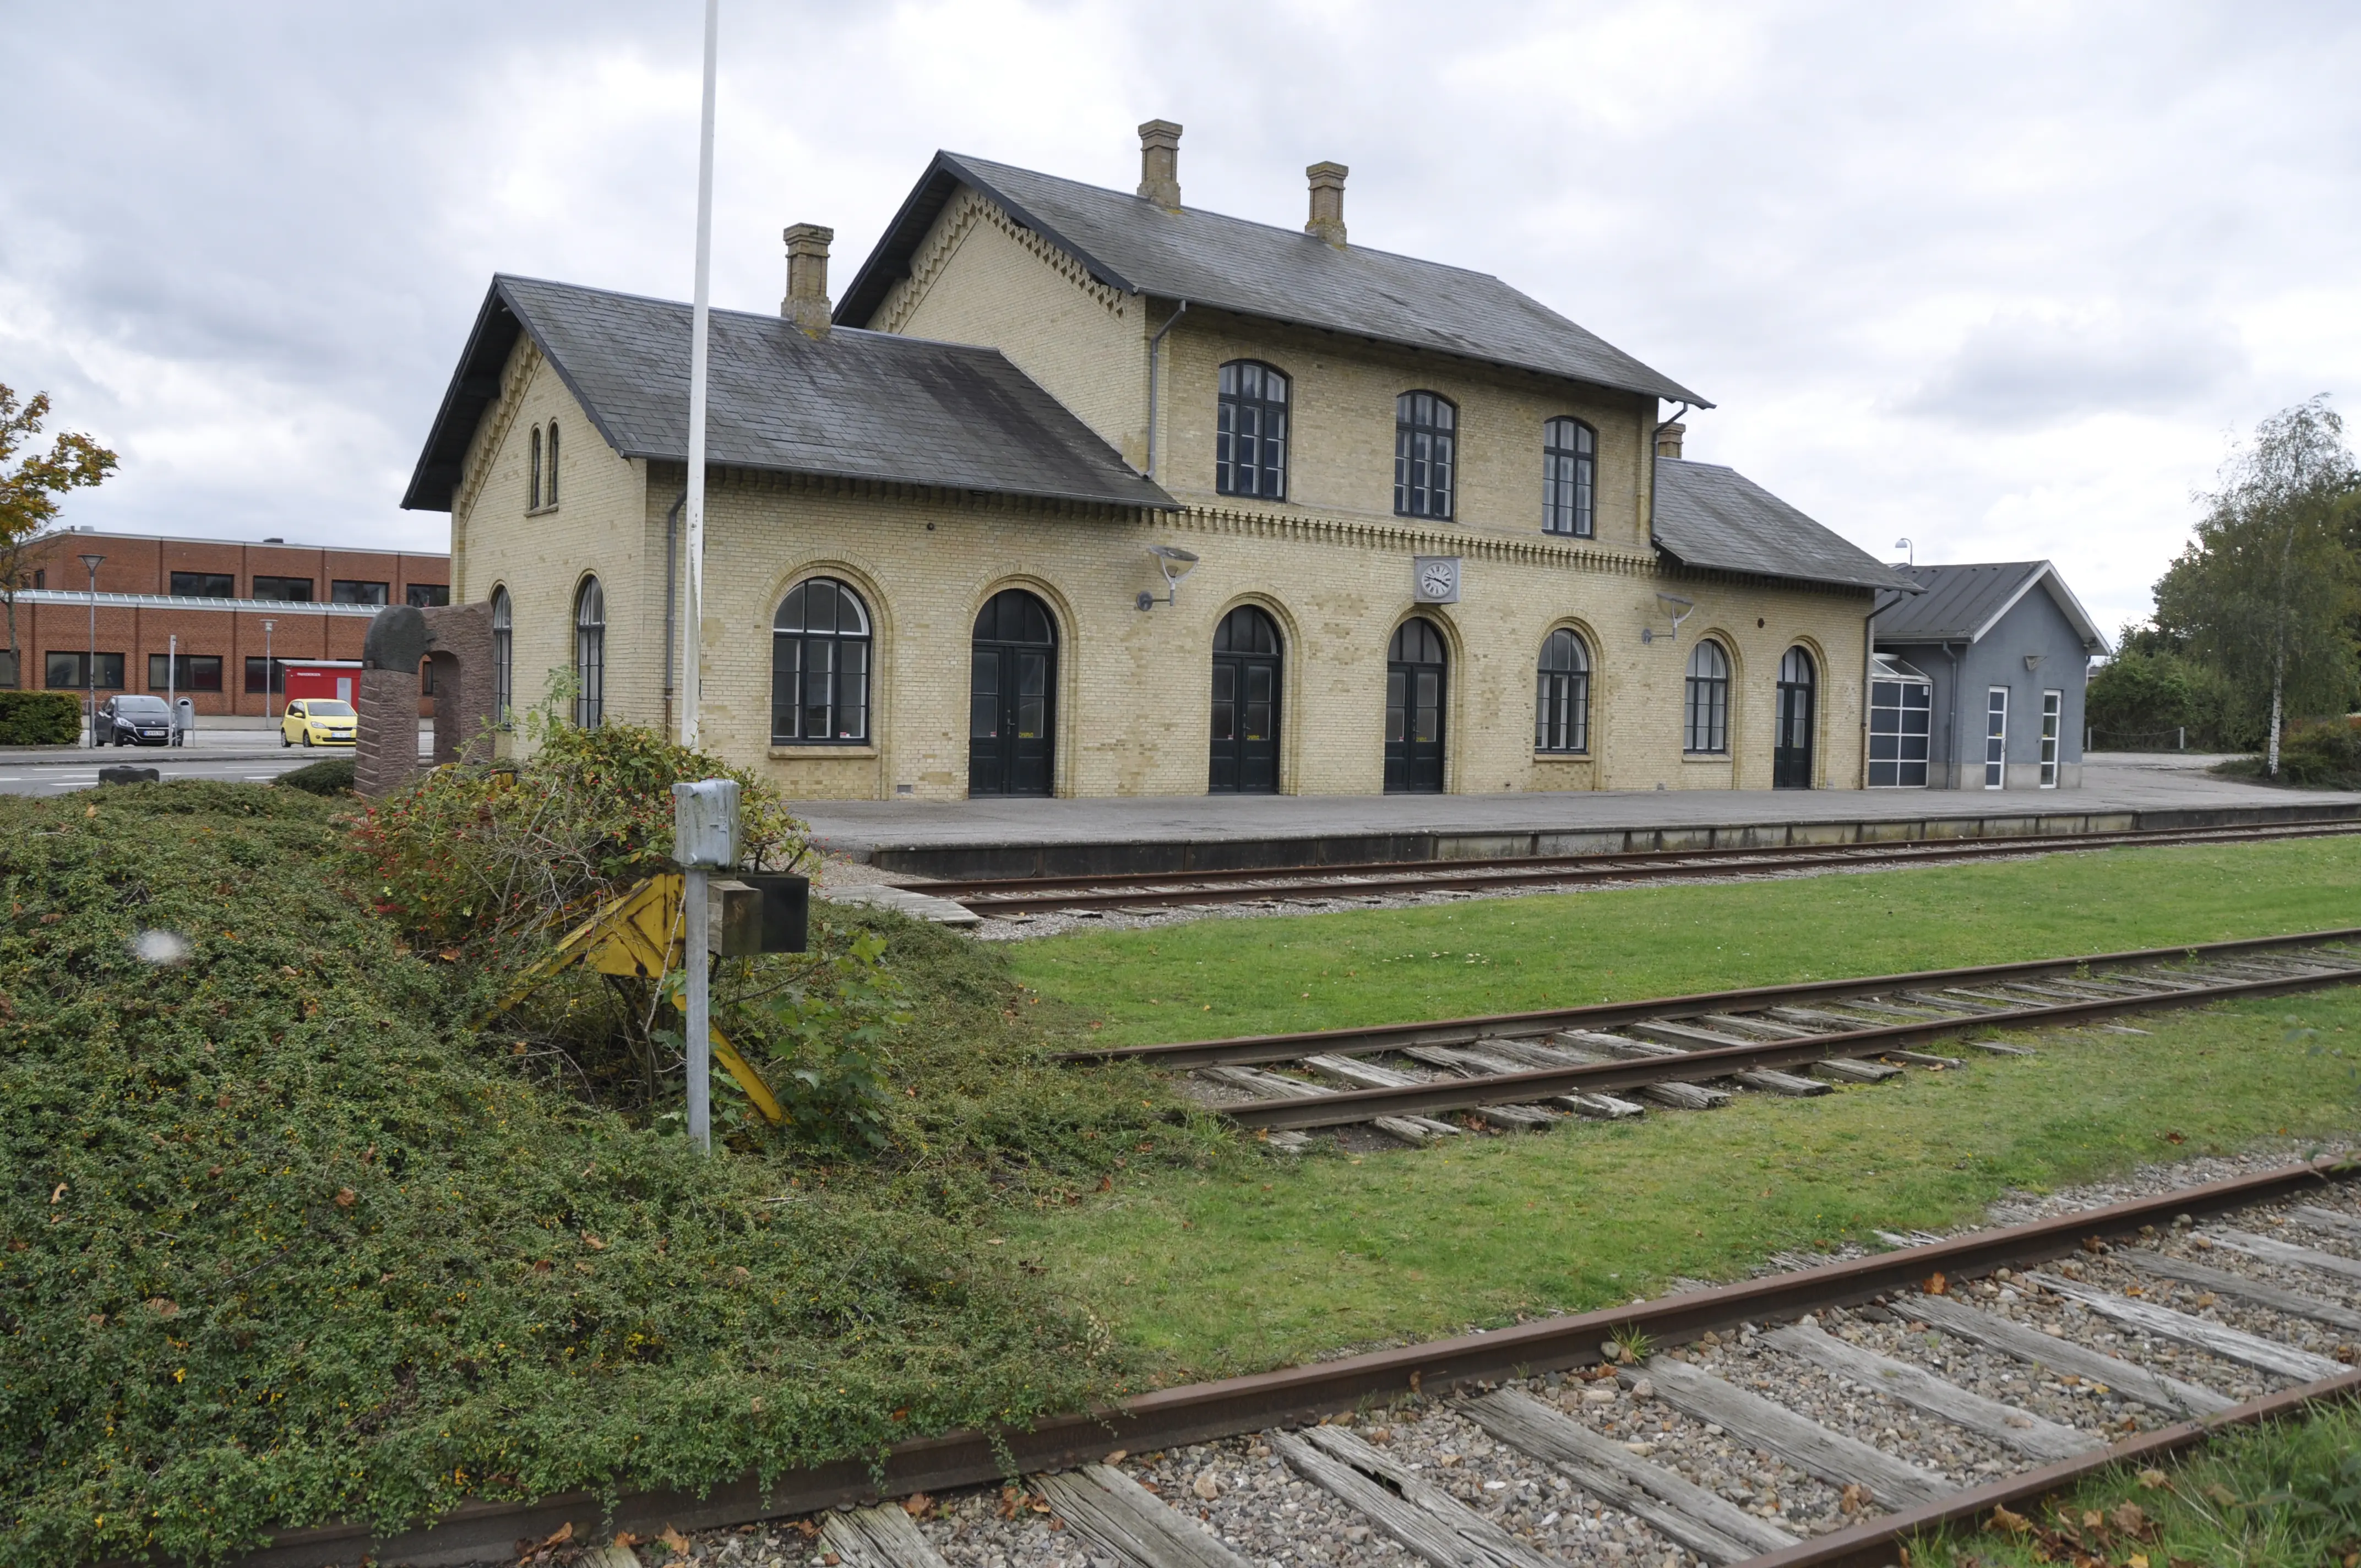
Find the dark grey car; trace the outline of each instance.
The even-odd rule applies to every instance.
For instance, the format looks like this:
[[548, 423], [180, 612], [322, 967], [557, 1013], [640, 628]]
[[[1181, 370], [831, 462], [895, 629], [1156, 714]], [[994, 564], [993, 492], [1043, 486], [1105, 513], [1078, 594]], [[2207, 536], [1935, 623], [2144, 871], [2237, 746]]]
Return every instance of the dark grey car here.
[[99, 707], [97, 734], [101, 743], [119, 746], [127, 744], [166, 746], [171, 744], [172, 711], [163, 699], [153, 696], [127, 695], [109, 698]]

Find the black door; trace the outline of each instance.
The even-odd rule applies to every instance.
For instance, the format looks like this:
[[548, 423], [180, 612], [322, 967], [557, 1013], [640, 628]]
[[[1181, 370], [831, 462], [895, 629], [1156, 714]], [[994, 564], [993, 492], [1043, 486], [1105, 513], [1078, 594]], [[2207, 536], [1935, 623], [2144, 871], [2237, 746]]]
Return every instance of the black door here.
[[1280, 641], [1272, 618], [1254, 606], [1241, 606], [1225, 616], [1217, 627], [1213, 643], [1212, 685], [1210, 793], [1276, 793], [1279, 786], [1278, 748]]
[[985, 605], [975, 624], [972, 652], [970, 795], [1049, 795], [1054, 788], [1053, 740], [1056, 642], [1054, 624], [1040, 599], [1017, 588], [999, 593]]
[[1782, 661], [1777, 685], [1777, 725], [1774, 741], [1773, 786], [1777, 788], [1813, 788], [1813, 759], [1816, 682], [1814, 664], [1809, 653], [1799, 647], [1789, 650]]
[[1384, 780], [1387, 793], [1441, 793], [1444, 787], [1444, 723], [1446, 664], [1444, 643], [1440, 630], [1423, 618], [1413, 618], [1396, 630], [1389, 648]]

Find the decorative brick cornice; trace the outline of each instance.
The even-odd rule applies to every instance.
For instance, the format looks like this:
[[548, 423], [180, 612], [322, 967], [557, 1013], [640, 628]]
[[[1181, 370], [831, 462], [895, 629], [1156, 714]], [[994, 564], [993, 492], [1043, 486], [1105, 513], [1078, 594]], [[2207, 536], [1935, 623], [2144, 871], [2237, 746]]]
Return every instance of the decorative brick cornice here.
[[[730, 491], [751, 494], [796, 495], [939, 508], [953, 510], [1011, 513], [1040, 517], [1144, 522], [1164, 512], [1103, 502], [1041, 498], [868, 478], [716, 467], [708, 486], [708, 494]], [[685, 466], [673, 461], [650, 463], [650, 497], [676, 490], [685, 478]]]
[[1016, 220], [997, 203], [962, 185], [912, 258], [907, 275], [894, 285], [874, 320], [877, 329], [900, 333], [968, 233], [980, 222], [994, 226], [1118, 319], [1124, 314], [1128, 295], [1095, 279], [1081, 260]]
[[1449, 555], [1503, 564], [1631, 576], [1656, 576], [1665, 569], [1651, 557], [1605, 547], [1575, 547], [1537, 536], [1530, 538], [1477, 533], [1413, 522], [1191, 504], [1178, 514], [1151, 515], [1142, 520], [1147, 526], [1328, 544], [1341, 547]]
[[500, 391], [486, 418], [480, 421], [465, 456], [452, 510], [455, 519], [470, 517], [473, 504], [488, 477], [493, 455], [500, 449], [522, 405], [522, 393], [544, 357], [531, 336], [521, 332], [502, 373]]

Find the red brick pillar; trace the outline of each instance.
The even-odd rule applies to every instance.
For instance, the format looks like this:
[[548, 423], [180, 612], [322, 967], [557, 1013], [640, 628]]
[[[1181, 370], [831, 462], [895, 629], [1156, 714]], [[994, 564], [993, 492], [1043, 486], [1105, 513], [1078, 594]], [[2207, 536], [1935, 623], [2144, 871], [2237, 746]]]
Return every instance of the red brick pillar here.
[[398, 789], [419, 771], [417, 718], [421, 685], [413, 665], [410, 670], [364, 667], [360, 674], [355, 702], [358, 714], [356, 752], [356, 791], [366, 797], [381, 797]]

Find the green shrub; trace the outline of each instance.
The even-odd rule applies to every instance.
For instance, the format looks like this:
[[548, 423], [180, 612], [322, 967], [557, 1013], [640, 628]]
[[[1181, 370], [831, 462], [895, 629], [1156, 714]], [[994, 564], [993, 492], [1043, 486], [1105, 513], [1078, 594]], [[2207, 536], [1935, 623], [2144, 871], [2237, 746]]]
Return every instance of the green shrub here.
[[69, 692], [0, 690], [0, 745], [74, 745], [82, 739], [82, 698]]
[[2188, 746], [2199, 750], [2251, 742], [2252, 736], [2233, 733], [2224, 685], [2218, 674], [2180, 652], [2133, 647], [2128, 641], [2121, 652], [2091, 677], [2086, 692], [2086, 715], [2096, 750], [2162, 751], [2173, 748], [2185, 730]]
[[870, 1454], [899, 1438], [1065, 1410], [1120, 1391], [1126, 1370], [1105, 1331], [954, 1217], [962, 1201], [1021, 1192], [1046, 1202], [1096, 1184], [1090, 1172], [1190, 1154], [1193, 1127], [1162, 1123], [1172, 1102], [1134, 1069], [1091, 1074], [1054, 1067], [998, 952], [906, 922], [864, 919], [929, 1015], [879, 1049], [890, 1149], [879, 1165], [796, 1164], [723, 1147], [700, 1159], [663, 1117], [636, 1122], [588, 1103], [544, 1062], [461, 1025], [451, 972], [329, 875], [347, 819], [339, 806], [294, 790], [183, 782], [49, 799], [0, 797], [0, 1568], [140, 1553], [211, 1562], [279, 1530], [355, 1517], [390, 1530], [463, 1502], [630, 1486], [699, 1488], [745, 1474]]
[[356, 762], [348, 757], [329, 759], [300, 767], [280, 775], [275, 781], [278, 784], [324, 797], [339, 797], [351, 792], [355, 787]]

